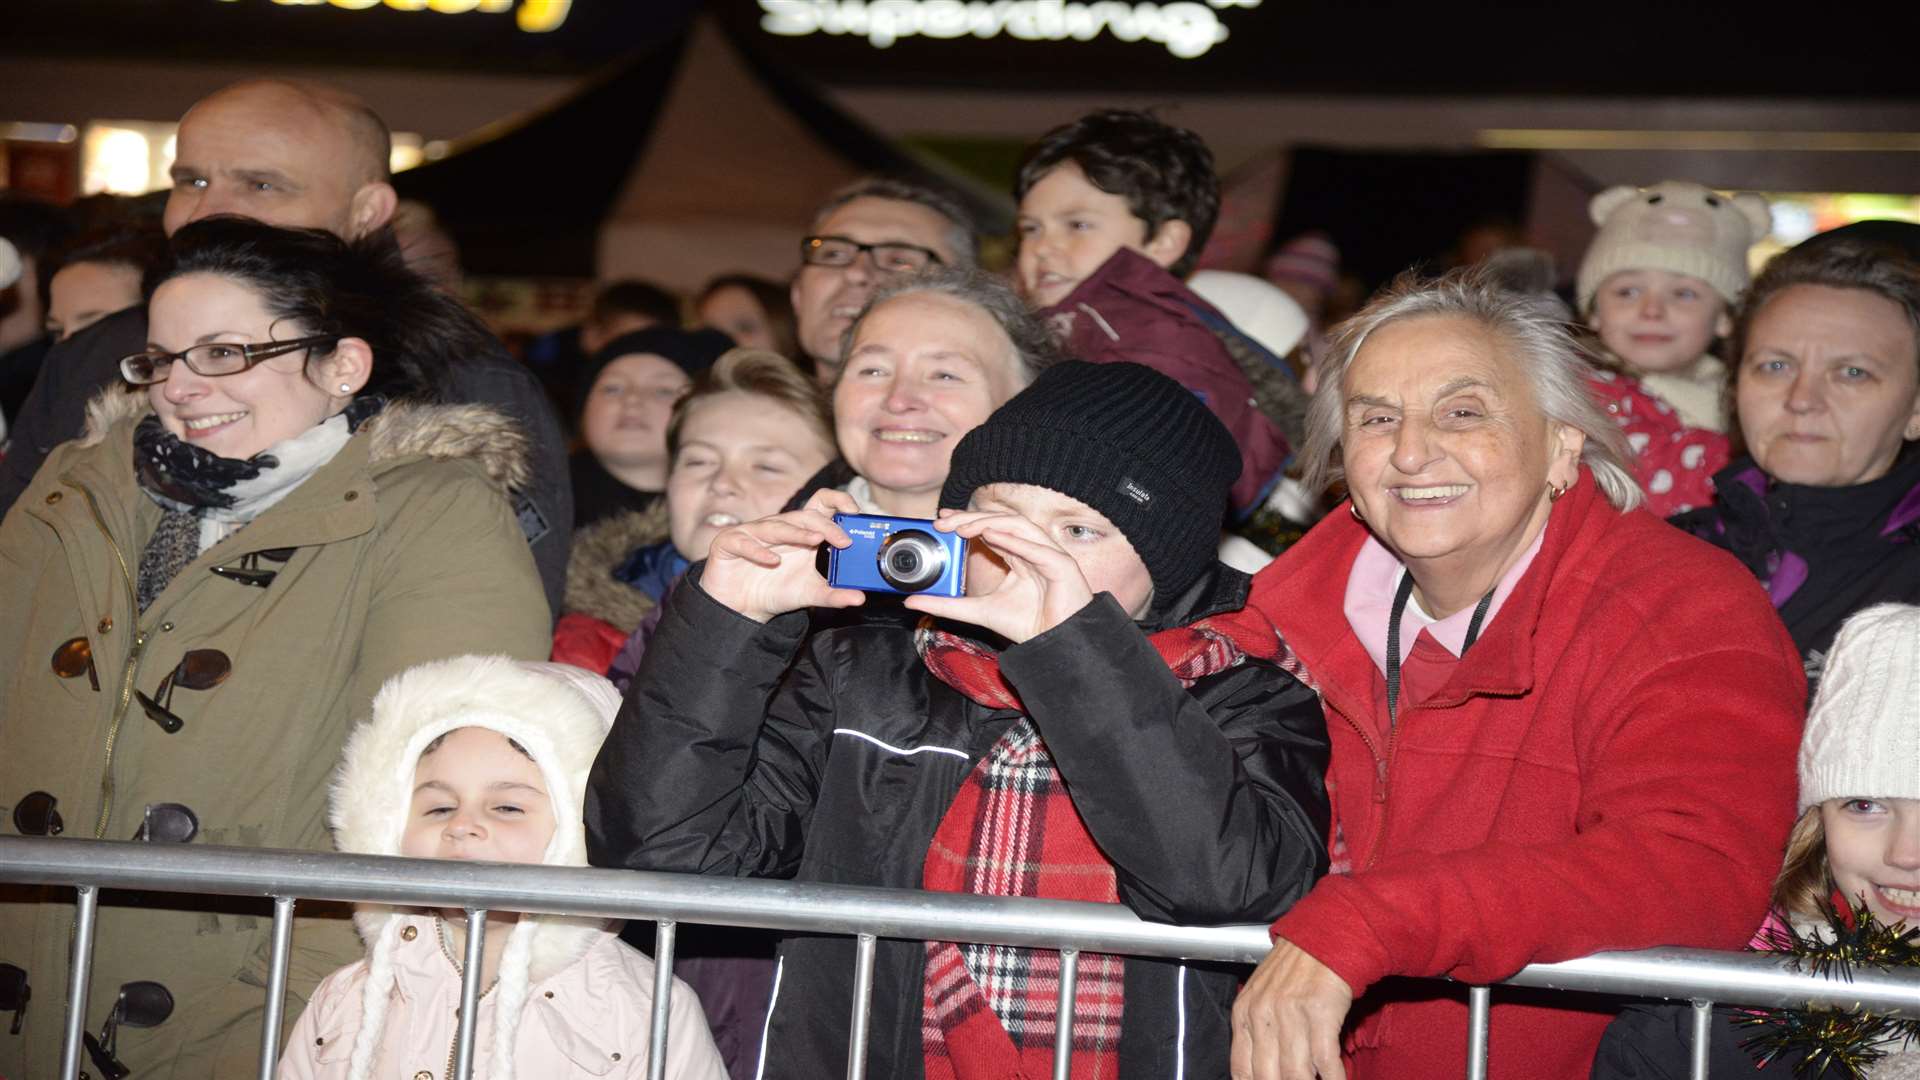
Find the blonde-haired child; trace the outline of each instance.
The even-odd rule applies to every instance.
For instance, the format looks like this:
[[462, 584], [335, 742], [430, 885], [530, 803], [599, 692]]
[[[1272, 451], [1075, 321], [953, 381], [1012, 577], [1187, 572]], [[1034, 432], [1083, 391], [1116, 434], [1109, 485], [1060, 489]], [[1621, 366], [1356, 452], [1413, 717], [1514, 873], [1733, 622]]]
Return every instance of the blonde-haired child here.
[[[1806, 725], [1799, 761], [1801, 815], [1792, 831], [1770, 911], [1752, 946], [1763, 951], [1790, 948], [1793, 941], [1833, 941], [1835, 917], [1853, 927], [1854, 912], [1862, 906], [1881, 926], [1920, 928], [1920, 607], [1886, 603], [1857, 612], [1839, 631]], [[1818, 1056], [1817, 1044], [1792, 1038], [1778, 1044], [1782, 1051], [1756, 1071], [1755, 1050], [1766, 1051], [1775, 1041], [1748, 1010], [1722, 1009], [1712, 1030], [1711, 1074], [1777, 1077], [1867, 1077], [1871, 1080], [1920, 1079], [1920, 1043], [1894, 1034], [1866, 1046], [1863, 1073]], [[1595, 1059], [1593, 1080], [1680, 1078], [1689, 1075], [1690, 1009], [1679, 1006], [1629, 1009], [1610, 1026]], [[1908, 949], [1909, 958], [1920, 963], [1920, 943]]]
[[1591, 391], [1627, 433], [1636, 455], [1636, 476], [1647, 493], [1649, 509], [1664, 517], [1712, 502], [1712, 475], [1728, 463], [1727, 366], [1710, 352], [1713, 342], [1732, 331], [1731, 312], [1748, 286], [1747, 250], [1770, 231], [1768, 203], [1756, 194], [1726, 196], [1693, 182], [1666, 181], [1644, 188], [1621, 186], [1603, 191], [1590, 202], [1589, 212], [1599, 231], [1582, 261], [1576, 287], [1579, 310], [1604, 347], [1603, 368], [1591, 379]]

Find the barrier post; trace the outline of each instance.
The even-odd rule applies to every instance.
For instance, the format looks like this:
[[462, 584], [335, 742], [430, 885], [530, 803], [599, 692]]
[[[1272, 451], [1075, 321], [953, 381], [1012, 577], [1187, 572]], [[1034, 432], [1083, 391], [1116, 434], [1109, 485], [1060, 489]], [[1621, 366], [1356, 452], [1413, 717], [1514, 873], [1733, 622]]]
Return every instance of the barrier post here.
[[274, 916], [272, 936], [272, 953], [269, 970], [259, 1062], [259, 1080], [273, 1080], [281, 1040], [295, 898], [276, 896], [274, 900]]
[[78, 886], [75, 929], [70, 965], [70, 983], [61, 1056], [60, 1075], [63, 1080], [77, 1080], [86, 1015], [98, 898], [97, 887], [83, 884]]
[[452, 1080], [471, 1080], [484, 953], [487, 910], [469, 907], [466, 911], [467, 932], [462, 970], [461, 1005], [456, 1036]]
[[647, 1074], [649, 1080], [665, 1080], [677, 927], [674, 920], [661, 919], [656, 921], [655, 964], [652, 1011]]

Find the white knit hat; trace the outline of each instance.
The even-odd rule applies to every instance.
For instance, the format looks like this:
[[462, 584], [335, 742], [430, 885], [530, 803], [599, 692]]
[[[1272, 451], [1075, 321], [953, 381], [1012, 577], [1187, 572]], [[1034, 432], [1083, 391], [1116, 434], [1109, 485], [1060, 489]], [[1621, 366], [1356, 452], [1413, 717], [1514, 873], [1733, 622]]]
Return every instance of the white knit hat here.
[[1799, 757], [1800, 811], [1834, 798], [1920, 798], [1920, 606], [1883, 603], [1858, 612], [1844, 623], [1829, 653], [1805, 728]]
[[[519, 661], [503, 656], [461, 656], [414, 666], [388, 679], [373, 700], [371, 717], [350, 734], [330, 791], [329, 822], [340, 851], [376, 855], [400, 855], [417, 761], [427, 745], [451, 730], [472, 726], [494, 730], [517, 742], [541, 769], [553, 810], [555, 831], [542, 860], [549, 866], [587, 866], [582, 808], [588, 773], [622, 699], [607, 679], [570, 665]], [[617, 934], [620, 924], [592, 918], [528, 914], [509, 930], [494, 995], [497, 1010], [487, 1073], [496, 1080], [514, 1080], [513, 1048], [530, 988], [579, 959], [597, 942]], [[404, 909], [359, 903], [353, 919], [368, 948], [369, 977], [363, 991], [363, 1022], [349, 1058], [349, 1080], [368, 1080], [384, 1030]]]
[[1614, 273], [1630, 270], [1659, 270], [1704, 279], [1729, 305], [1737, 302], [1749, 283], [1747, 255], [1751, 246], [1771, 231], [1769, 204], [1763, 197], [1748, 192], [1728, 197], [1694, 182], [1664, 181], [1650, 187], [1616, 186], [1597, 194], [1588, 205], [1591, 219], [1599, 229], [1579, 268], [1576, 287], [1579, 311], [1588, 312], [1602, 283]]
[[1186, 283], [1192, 290], [1213, 305], [1236, 327], [1278, 357], [1285, 357], [1301, 342], [1309, 328], [1308, 315], [1295, 299], [1270, 282], [1250, 275], [1216, 270], [1202, 270], [1193, 274]]

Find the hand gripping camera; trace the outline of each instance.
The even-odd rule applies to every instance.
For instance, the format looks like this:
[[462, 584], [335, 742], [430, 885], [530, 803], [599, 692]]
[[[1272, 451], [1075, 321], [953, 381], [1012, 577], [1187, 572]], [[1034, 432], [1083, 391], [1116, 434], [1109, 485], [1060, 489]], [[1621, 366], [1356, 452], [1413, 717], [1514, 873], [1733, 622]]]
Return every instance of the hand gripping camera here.
[[829, 549], [828, 582], [831, 586], [879, 593], [906, 594], [922, 593], [956, 597], [964, 594], [967, 541], [954, 534], [937, 532], [929, 520], [878, 516], [838, 514], [833, 517], [853, 541], [847, 549]]

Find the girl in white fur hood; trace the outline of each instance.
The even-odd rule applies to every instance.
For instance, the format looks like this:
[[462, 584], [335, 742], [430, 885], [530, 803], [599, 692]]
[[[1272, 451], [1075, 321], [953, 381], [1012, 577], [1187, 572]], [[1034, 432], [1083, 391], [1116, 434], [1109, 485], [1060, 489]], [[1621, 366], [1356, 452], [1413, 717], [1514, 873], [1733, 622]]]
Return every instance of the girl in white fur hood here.
[[[605, 678], [565, 665], [469, 656], [416, 666], [388, 680], [374, 701], [371, 718], [352, 733], [330, 794], [330, 823], [339, 849], [351, 853], [586, 866], [581, 810], [586, 775], [620, 702]], [[653, 963], [617, 939], [618, 923], [595, 919], [498, 912], [489, 914], [476, 1038], [474, 1080], [645, 1076], [652, 1003]], [[464, 915], [362, 904], [354, 917], [368, 955], [325, 978], [294, 1027], [279, 1069], [280, 1080], [446, 1079], [451, 1072], [464, 951]], [[666, 1075], [681, 1080], [725, 1080], [726, 1074], [694, 993], [675, 979]]]

